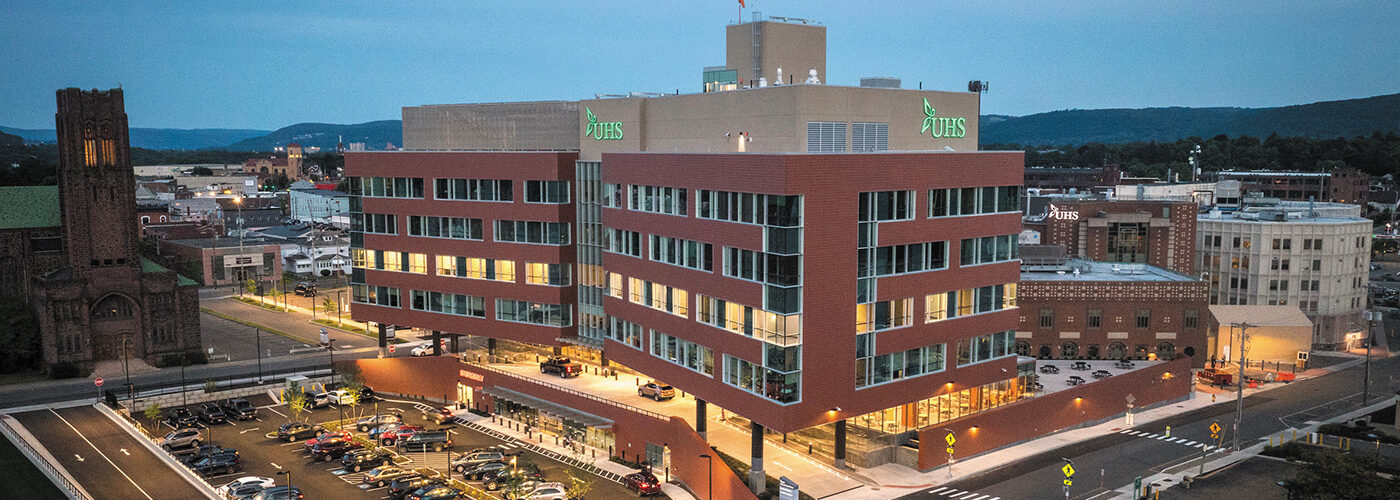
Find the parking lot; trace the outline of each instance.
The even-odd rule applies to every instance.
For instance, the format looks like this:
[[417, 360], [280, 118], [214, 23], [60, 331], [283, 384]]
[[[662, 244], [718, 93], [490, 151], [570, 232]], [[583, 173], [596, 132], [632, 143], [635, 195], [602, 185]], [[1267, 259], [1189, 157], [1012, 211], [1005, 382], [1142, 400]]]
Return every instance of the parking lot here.
[[[208, 483], [219, 486], [244, 476], [274, 477], [279, 485], [287, 485], [287, 475], [279, 476], [278, 472], [290, 472], [291, 480], [307, 499], [388, 498], [388, 488], [363, 483], [365, 472], [346, 471], [337, 460], [322, 462], [313, 461], [302, 438], [289, 443], [271, 438], [279, 426], [292, 420], [285, 404], [273, 404], [271, 397], [260, 395], [248, 399], [259, 408], [257, 419], [202, 426], [208, 443], [238, 450], [243, 468], [241, 472], [211, 476]], [[426, 467], [445, 472], [450, 460], [474, 449], [496, 446], [508, 449], [521, 449], [518, 443], [505, 441], [455, 424], [439, 425], [425, 418], [433, 407], [421, 402], [402, 400], [381, 400], [376, 403], [379, 413], [400, 414], [407, 425], [422, 425], [426, 429], [448, 429], [452, 448], [441, 452], [405, 452], [393, 447], [383, 447], [394, 451], [395, 466], [416, 469]], [[522, 449], [519, 462], [537, 465], [546, 480], [568, 484], [570, 474], [593, 481], [593, 486], [586, 498], [616, 498], [635, 495], [618, 484]], [[375, 404], [362, 404], [356, 409], [329, 406], [312, 410], [296, 420], [314, 423], [331, 423], [339, 418], [343, 411], [347, 419], [356, 414], [371, 415], [375, 410]], [[174, 429], [168, 423], [159, 422], [158, 436], [163, 436]], [[138, 414], [139, 419], [150, 428], [151, 423]], [[470, 481], [472, 485], [482, 489], [481, 481]], [[354, 432], [355, 436], [364, 437], [366, 433]], [[462, 479], [462, 475], [454, 473], [454, 479]]]

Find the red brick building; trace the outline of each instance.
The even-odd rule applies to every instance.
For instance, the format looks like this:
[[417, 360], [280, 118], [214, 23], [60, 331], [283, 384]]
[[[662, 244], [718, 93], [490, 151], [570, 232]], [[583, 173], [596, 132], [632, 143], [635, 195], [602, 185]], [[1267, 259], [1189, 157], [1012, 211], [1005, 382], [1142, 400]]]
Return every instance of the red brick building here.
[[1043, 215], [1043, 230], [1037, 223], [1026, 227], [1043, 231], [1041, 245], [1062, 245], [1069, 256], [1104, 262], [1143, 263], [1189, 275], [1195, 274], [1195, 246], [1197, 205], [1189, 202], [1159, 201], [1075, 200], [1050, 203]]
[[1016, 350], [1019, 354], [1044, 359], [1168, 359], [1191, 357], [1193, 366], [1202, 367], [1208, 345], [1208, 282], [1149, 265], [1105, 263], [1071, 259], [1062, 266], [1028, 266], [1022, 271], [1019, 290], [1020, 326], [1016, 333]]

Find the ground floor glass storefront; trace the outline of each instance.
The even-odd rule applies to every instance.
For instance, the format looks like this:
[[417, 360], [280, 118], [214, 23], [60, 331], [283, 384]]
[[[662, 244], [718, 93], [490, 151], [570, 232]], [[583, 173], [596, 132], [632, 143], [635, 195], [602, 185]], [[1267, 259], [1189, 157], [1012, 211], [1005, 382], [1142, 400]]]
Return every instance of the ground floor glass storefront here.
[[1035, 381], [1034, 362], [1018, 365], [1016, 377], [965, 389], [862, 415], [849, 419], [849, 426], [890, 434], [897, 434], [964, 417], [1034, 396], [1033, 388]]
[[519, 422], [545, 435], [568, 439], [576, 443], [593, 447], [602, 450], [611, 450], [616, 443], [611, 421], [499, 388], [489, 388], [484, 391], [494, 396], [496, 413], [505, 418]]

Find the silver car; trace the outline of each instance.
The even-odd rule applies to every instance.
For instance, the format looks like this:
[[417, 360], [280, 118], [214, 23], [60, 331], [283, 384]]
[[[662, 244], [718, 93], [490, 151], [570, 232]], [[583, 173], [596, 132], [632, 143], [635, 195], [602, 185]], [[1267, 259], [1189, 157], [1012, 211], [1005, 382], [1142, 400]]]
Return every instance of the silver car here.
[[198, 447], [200, 443], [204, 442], [202, 433], [199, 429], [191, 428], [187, 428], [174, 431], [166, 435], [162, 441], [162, 446], [167, 450], [171, 450], [189, 447]]

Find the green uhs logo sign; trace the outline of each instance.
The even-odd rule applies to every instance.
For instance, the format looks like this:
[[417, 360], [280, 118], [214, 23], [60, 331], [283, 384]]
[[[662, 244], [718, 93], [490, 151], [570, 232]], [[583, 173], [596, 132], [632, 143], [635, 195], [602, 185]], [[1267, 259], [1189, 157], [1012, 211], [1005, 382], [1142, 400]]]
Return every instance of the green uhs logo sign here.
[[599, 122], [596, 116], [592, 113], [590, 108], [585, 108], [588, 121], [584, 136], [591, 136], [596, 140], [620, 140], [624, 138], [623, 126], [623, 122]]
[[920, 134], [928, 133], [935, 138], [947, 137], [956, 138], [961, 138], [965, 136], [966, 132], [966, 118], [941, 117], [937, 117], [935, 111], [925, 97], [923, 103], [925, 117], [923, 120]]

